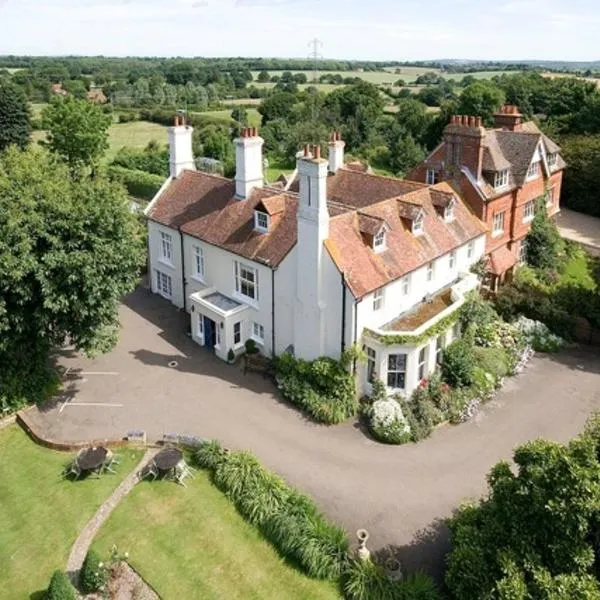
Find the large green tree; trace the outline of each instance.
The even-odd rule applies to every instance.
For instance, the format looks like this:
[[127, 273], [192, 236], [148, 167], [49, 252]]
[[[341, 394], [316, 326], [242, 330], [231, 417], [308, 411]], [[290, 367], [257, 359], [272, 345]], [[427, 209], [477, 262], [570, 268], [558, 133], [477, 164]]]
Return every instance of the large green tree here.
[[516, 449], [514, 455], [515, 469], [505, 462], [497, 463], [488, 477], [489, 497], [474, 505], [462, 507], [450, 521], [452, 550], [448, 558], [446, 582], [455, 599], [465, 600], [597, 600], [600, 596], [600, 588], [594, 574], [600, 500], [600, 464], [598, 460], [598, 427], [594, 425], [592, 430], [565, 446], [545, 440], [530, 442]]
[[505, 100], [505, 95], [502, 89], [490, 82], [486, 81], [479, 81], [466, 87], [460, 96], [458, 109], [460, 114], [476, 116], [481, 116], [486, 124], [491, 125], [493, 120], [492, 115], [498, 110]]
[[68, 341], [87, 353], [106, 351], [116, 342], [119, 324], [117, 311], [119, 300], [135, 286], [145, 254], [144, 235], [137, 219], [131, 214], [124, 189], [100, 176], [83, 179], [73, 179], [67, 166], [55, 155], [41, 148], [31, 148], [23, 152], [12, 147], [0, 156], [0, 366], [0, 402], [14, 405], [38, 396], [48, 374], [46, 363], [51, 348]]
[[13, 144], [23, 148], [28, 144], [31, 130], [30, 119], [26, 95], [19, 87], [13, 84], [9, 80], [0, 79], [0, 151]]
[[54, 102], [44, 110], [43, 117], [44, 125], [48, 132], [48, 142], [50, 149], [65, 159], [72, 169], [83, 167], [89, 167], [94, 168], [108, 147], [108, 130], [112, 121], [112, 116], [104, 114], [100, 107], [84, 100], [78, 100], [72, 97], [68, 97]]
[[592, 136], [569, 136], [561, 140], [562, 150], [561, 154], [567, 163], [568, 167], [565, 171], [561, 198], [561, 202], [568, 207], [592, 215], [600, 217], [600, 200], [597, 189], [600, 178], [600, 135]]
[[557, 270], [560, 263], [561, 254], [564, 245], [561, 237], [556, 225], [548, 216], [546, 202], [546, 198], [542, 197], [537, 202], [535, 209], [535, 215], [529, 232], [526, 237], [527, 263], [536, 268], [547, 270]]

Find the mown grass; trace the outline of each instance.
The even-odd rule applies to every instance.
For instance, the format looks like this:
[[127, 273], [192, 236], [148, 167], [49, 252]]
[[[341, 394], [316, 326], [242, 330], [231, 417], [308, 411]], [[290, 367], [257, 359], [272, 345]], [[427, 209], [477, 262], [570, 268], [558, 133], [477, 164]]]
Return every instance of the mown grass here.
[[207, 472], [198, 471], [194, 480], [188, 480], [186, 489], [165, 481], [143, 482], [136, 487], [111, 516], [99, 533], [92, 547], [102, 555], [107, 555], [115, 543], [120, 552], [128, 551], [130, 562], [155, 589], [164, 600], [185, 598], [222, 599], [327, 599], [341, 598], [336, 584], [310, 579], [284, 561], [258, 531], [241, 517], [232, 504], [210, 481]]
[[[232, 109], [222, 109], [224, 110], [208, 111], [193, 113], [219, 122], [230, 123], [232, 118]], [[248, 125], [252, 127], [259, 127], [261, 123], [262, 117], [256, 108], [247, 108]]]
[[61, 476], [63, 467], [71, 455], [46, 449], [34, 444], [18, 426], [14, 425], [0, 431], [0, 503], [1, 526], [0, 531], [0, 570], [2, 582], [0, 597], [6, 600], [40, 597], [35, 593], [46, 588], [54, 569], [65, 569], [70, 549], [84, 525], [140, 459], [140, 452], [129, 450], [121, 452], [122, 458], [117, 475], [107, 474], [100, 479], [90, 478], [77, 481], [64, 480]]
[[110, 162], [122, 147], [133, 148], [143, 148], [147, 146], [150, 141], [156, 141], [162, 145], [167, 144], [167, 136], [166, 127], [160, 124], [143, 121], [137, 121], [128, 123], [116, 123], [111, 126], [109, 130], [109, 147], [104, 158], [105, 162]]
[[563, 271], [558, 286], [565, 286], [569, 285], [582, 287], [586, 289], [592, 290], [597, 287], [594, 277], [594, 271], [595, 260], [586, 252], [580, 248], [567, 262]]

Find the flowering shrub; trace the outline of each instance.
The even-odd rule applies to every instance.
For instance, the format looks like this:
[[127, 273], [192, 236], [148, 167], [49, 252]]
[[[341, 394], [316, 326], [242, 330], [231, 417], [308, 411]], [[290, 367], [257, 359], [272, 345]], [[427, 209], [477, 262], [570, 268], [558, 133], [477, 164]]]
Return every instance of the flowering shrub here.
[[522, 315], [515, 321], [515, 326], [522, 334], [535, 351], [544, 352], [555, 352], [564, 346], [565, 342], [560, 336], [553, 334], [547, 326], [543, 323], [526, 317]]
[[394, 398], [377, 399], [371, 406], [369, 412], [369, 427], [373, 435], [378, 441], [391, 444], [399, 444], [404, 443], [410, 440], [410, 428], [405, 418], [400, 404]]
[[103, 590], [108, 580], [108, 572], [106, 566], [102, 561], [99, 555], [95, 551], [91, 550], [86, 555], [80, 574], [80, 586], [83, 591], [87, 593], [91, 593]]

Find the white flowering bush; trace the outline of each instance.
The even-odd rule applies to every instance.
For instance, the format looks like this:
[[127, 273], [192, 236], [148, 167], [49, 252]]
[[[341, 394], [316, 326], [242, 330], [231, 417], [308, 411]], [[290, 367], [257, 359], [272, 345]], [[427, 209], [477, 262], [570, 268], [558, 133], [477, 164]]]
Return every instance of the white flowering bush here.
[[410, 440], [410, 427], [405, 418], [400, 404], [394, 398], [377, 399], [370, 408], [369, 425], [371, 432], [376, 439], [382, 442], [392, 444], [401, 444]]
[[565, 344], [564, 339], [552, 333], [548, 327], [543, 322], [530, 319], [524, 316], [520, 316], [515, 323], [515, 327], [521, 332], [529, 344], [535, 351], [544, 352], [555, 352], [562, 348]]

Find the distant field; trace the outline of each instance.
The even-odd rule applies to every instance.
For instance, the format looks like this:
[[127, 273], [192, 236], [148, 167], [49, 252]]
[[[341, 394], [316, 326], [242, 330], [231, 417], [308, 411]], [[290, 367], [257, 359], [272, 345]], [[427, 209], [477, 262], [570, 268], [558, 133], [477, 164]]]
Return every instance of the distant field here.
[[[358, 77], [366, 81], [377, 84], [388, 83], [392, 83], [401, 76], [395, 77], [393, 72], [385, 71], [380, 71], [374, 72], [368, 71], [364, 72], [356, 71], [319, 71], [317, 73], [317, 79], [322, 75], [334, 75], [338, 74], [345, 78], [346, 77]], [[311, 82], [313, 78], [313, 70], [308, 71], [290, 71], [293, 73], [304, 73], [307, 77], [309, 82]], [[269, 76], [281, 76], [284, 71], [278, 70], [269, 71]], [[254, 79], [256, 79], [260, 71], [252, 71]]]
[[[576, 75], [567, 73], [560, 73], [546, 72], [541, 74], [543, 77], [552, 78], [552, 79], [557, 78], [573, 77]], [[600, 79], [594, 78], [588, 78], [578, 77], [576, 78], [595, 83], [600, 88]]]
[[[309, 83], [305, 84], [299, 84], [297, 89], [304, 90], [311, 86], [315, 87], [320, 91], [328, 93], [342, 86], [342, 85], [327, 84], [313, 83]], [[272, 82], [264, 83], [258, 82], [254, 82], [251, 84], [258, 88], [271, 89], [275, 87], [276, 83], [270, 83]]]
[[[192, 113], [213, 119], [216, 121], [222, 121], [228, 123], [231, 119], [232, 111], [230, 108], [217, 111], [209, 111]], [[249, 126], [256, 127], [260, 126], [262, 118], [257, 109], [249, 108], [247, 111]]]
[[465, 76], [470, 75], [477, 79], [490, 79], [495, 76], [500, 76], [504, 74], [508, 74], [507, 75], [520, 73], [522, 71], [508, 70], [506, 71], [498, 70], [496, 71], [482, 71], [470, 73], [442, 73], [442, 75], [445, 79], [454, 80], [462, 80]]
[[16, 72], [24, 70], [23, 68], [10, 68], [0, 67], [0, 70], [5, 70], [12, 74], [16, 73]]

